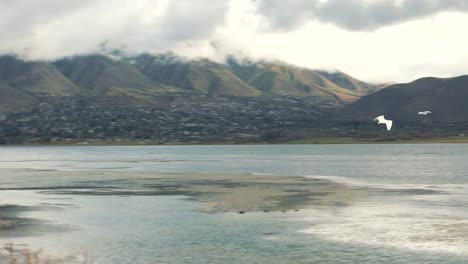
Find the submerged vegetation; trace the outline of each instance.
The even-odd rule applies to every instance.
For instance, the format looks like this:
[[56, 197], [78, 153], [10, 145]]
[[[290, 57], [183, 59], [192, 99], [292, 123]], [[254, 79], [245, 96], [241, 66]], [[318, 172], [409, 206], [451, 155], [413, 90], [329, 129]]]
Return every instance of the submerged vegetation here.
[[41, 251], [37, 252], [33, 252], [28, 249], [23, 249], [21, 250], [15, 249], [13, 244], [8, 244], [4, 246], [5, 255], [0, 255], [0, 260], [1, 262], [3, 257], [5, 259], [2, 261], [7, 261], [8, 264], [64, 264], [68, 263], [83, 264], [90, 264], [94, 263], [93, 258], [87, 255], [84, 255], [81, 260], [76, 260], [74, 257], [73, 260], [56, 259], [42, 253]]
[[[51, 257], [43, 252], [42, 249], [35, 251], [30, 250], [27, 246], [20, 248], [11, 243], [6, 243], [0, 251], [0, 263], [11, 264], [64, 264], [68, 263], [79, 264], [90, 264], [94, 263], [93, 258], [87, 254], [85, 254], [82, 256], [71, 257], [64, 259]], [[1, 238], [1, 232], [0, 235]]]

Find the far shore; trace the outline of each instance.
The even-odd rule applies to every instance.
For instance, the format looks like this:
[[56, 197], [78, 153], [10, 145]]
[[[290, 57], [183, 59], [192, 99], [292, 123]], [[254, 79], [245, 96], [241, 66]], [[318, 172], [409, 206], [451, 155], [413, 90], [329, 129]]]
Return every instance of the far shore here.
[[429, 144], [434, 143], [438, 144], [443, 143], [468, 143], [468, 137], [464, 136], [450, 136], [446, 137], [423, 138], [405, 139], [370, 139], [347, 137], [310, 137], [302, 139], [294, 140], [286, 143], [293, 144]]
[[191, 145], [195, 146], [212, 145], [275, 145], [280, 144], [284, 145], [291, 144], [295, 145], [300, 144], [419, 144], [468, 143], [468, 136], [458, 136], [436, 137], [431, 138], [395, 139], [360, 138], [352, 137], [325, 137], [320, 136], [316, 137], [309, 137], [291, 140], [285, 140], [270, 142], [227, 142], [223, 141], [203, 142], [169, 142], [165, 143], [132, 141], [118, 141], [80, 142], [65, 142], [43, 143], [8, 144], [0, 145], [0, 147], [36, 147], [53, 146], [186, 146]]

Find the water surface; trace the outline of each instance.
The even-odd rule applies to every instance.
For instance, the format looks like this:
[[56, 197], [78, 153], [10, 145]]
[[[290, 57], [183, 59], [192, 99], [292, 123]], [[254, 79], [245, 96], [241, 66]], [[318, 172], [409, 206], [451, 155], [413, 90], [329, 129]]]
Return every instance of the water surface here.
[[[71, 255], [86, 252], [95, 256], [96, 263], [364, 263], [465, 263], [468, 256], [468, 145], [461, 144], [370, 145], [272, 145], [250, 146], [175, 146], [131, 147], [0, 147], [0, 187], [9, 186], [0, 192], [0, 203], [27, 206], [27, 210], [21, 211], [21, 216], [39, 221], [29, 229], [6, 231], [2, 240], [42, 248], [52, 255]], [[285, 176], [301, 176], [325, 179], [344, 184], [350, 189], [359, 189], [369, 192], [350, 206], [314, 206], [299, 212], [250, 213], [242, 215], [235, 213], [205, 213], [198, 210], [202, 205], [183, 196], [120, 196], [66, 195], [35, 190], [18, 190], [15, 186], [45, 184], [30, 178], [14, 177], [11, 170], [74, 171], [86, 178], [87, 172], [96, 171], [122, 173], [142, 172], [177, 173], [248, 173], [252, 175]], [[50, 179], [50, 184], [59, 182], [64, 179]]]

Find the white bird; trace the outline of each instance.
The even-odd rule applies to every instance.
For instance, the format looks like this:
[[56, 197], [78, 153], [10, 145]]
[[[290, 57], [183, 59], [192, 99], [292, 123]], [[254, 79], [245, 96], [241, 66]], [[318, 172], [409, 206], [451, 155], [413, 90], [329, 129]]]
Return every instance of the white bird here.
[[430, 111], [421, 111], [423, 112], [418, 112], [418, 115], [425, 115], [433, 113]]
[[393, 121], [391, 120], [386, 120], [384, 116], [385, 115], [382, 115], [377, 117], [373, 120], [378, 121], [378, 124], [385, 124], [387, 128], [388, 131], [390, 131], [392, 127]]

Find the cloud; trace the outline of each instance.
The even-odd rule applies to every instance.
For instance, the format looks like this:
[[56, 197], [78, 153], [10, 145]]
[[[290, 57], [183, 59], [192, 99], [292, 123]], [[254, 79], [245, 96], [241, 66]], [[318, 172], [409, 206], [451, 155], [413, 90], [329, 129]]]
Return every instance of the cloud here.
[[199, 38], [203, 38], [209, 36], [216, 27], [222, 24], [228, 9], [227, 1], [213, 0], [209, 1], [195, 0], [179, 0], [175, 1], [171, 1], [167, 8], [166, 13], [161, 24], [162, 34], [161, 34], [165, 39], [174, 40], [191, 40]]
[[303, 27], [290, 31], [266, 31], [259, 33], [253, 30], [242, 31], [243, 27], [233, 28], [223, 32], [221, 46], [227, 50], [241, 50], [247, 56], [257, 58], [278, 59], [296, 65], [316, 69], [338, 69], [364, 81], [377, 82], [407, 82], [426, 76], [447, 77], [468, 74], [466, 66], [468, 62], [468, 35], [463, 33], [468, 22], [468, 14], [456, 12], [444, 12], [433, 16], [384, 27], [376, 31], [350, 31], [331, 24], [316, 22], [308, 23]]
[[331, 23], [348, 30], [357, 31], [371, 31], [386, 26], [400, 23], [432, 15], [446, 11], [453, 11], [468, 12], [468, 0], [291, 0], [287, 1], [279, 0], [257, 0], [257, 9], [258, 13], [268, 20], [272, 29], [289, 31], [301, 26], [311, 20], [317, 20], [322, 22]]
[[168, 50], [179, 43], [194, 41], [210, 37], [213, 31], [224, 23], [225, 15], [228, 11], [228, 2], [216, 0], [118, 0], [87, 0], [73, 1], [51, 0], [32, 1], [26, 0], [2, 0], [0, 4], [0, 32], [2, 39], [0, 46], [0, 53], [14, 52], [33, 59], [47, 59], [79, 53], [93, 52], [104, 41], [110, 46], [118, 48], [125, 47], [139, 51]]
[[41, 59], [52, 60], [60, 57], [99, 51], [100, 43], [105, 43], [109, 49], [118, 48], [131, 52], [144, 52], [157, 53], [170, 51], [188, 58], [205, 57], [222, 62], [228, 53], [257, 59], [280, 60], [293, 64], [314, 69], [338, 69], [366, 81], [408, 81], [425, 76], [438, 76], [445, 77], [467, 74], [468, 56], [468, 35], [463, 33], [468, 22], [468, 14], [461, 12], [467, 9], [468, 1], [446, 0], [327, 0], [159, 0], [85, 0], [75, 1], [53, 0], [0, 0], [0, 54], [17, 53], [28, 59]]
[[0, 33], [2, 40], [0, 47], [0, 52], [18, 52], [19, 49], [29, 49], [30, 45], [21, 45], [34, 37], [35, 32], [38, 27], [52, 23], [68, 15], [78, 12], [82, 8], [92, 3], [92, 0], [74, 1], [70, 3], [58, 0], [40, 1], [16, 0], [5, 0], [0, 2]]

